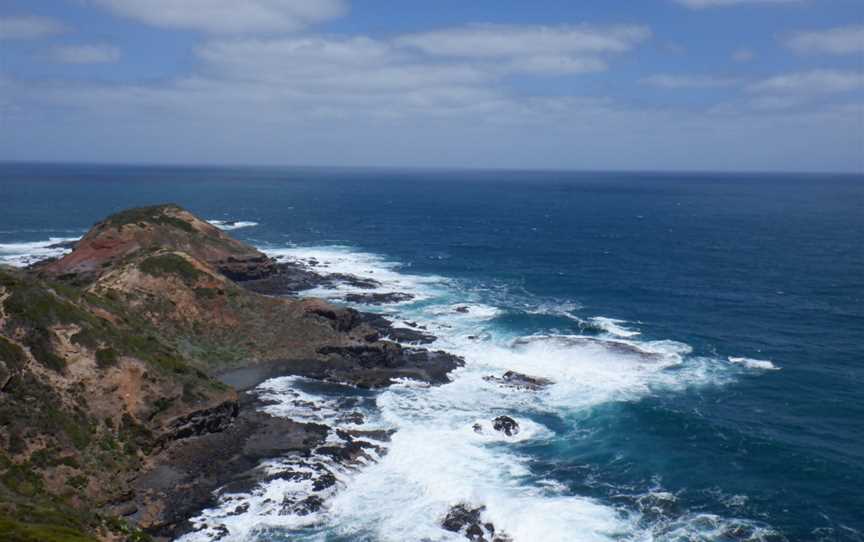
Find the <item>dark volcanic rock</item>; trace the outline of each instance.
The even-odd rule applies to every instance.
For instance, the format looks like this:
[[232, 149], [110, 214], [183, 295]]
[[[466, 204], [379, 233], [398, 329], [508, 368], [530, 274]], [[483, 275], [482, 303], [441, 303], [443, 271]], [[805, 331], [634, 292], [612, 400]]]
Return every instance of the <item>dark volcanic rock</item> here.
[[508, 416], [498, 416], [493, 421], [493, 427], [496, 431], [503, 432], [508, 436], [512, 436], [519, 433], [519, 425], [514, 419]]
[[424, 332], [411, 329], [392, 327], [389, 331], [386, 337], [391, 340], [405, 344], [429, 344], [438, 339], [435, 336]]
[[399, 303], [413, 300], [414, 296], [410, 294], [397, 292], [391, 292], [387, 293], [369, 293], [357, 294], [355, 293], [347, 294], [344, 298], [346, 302], [370, 305], [375, 305]]
[[554, 383], [552, 380], [540, 377], [535, 377], [512, 371], [507, 371], [501, 377], [489, 376], [482, 377], [484, 380], [496, 383], [504, 387], [508, 387], [517, 389], [535, 391], [542, 389]]
[[74, 250], [77, 245], [79, 241], [65, 241], [63, 242], [55, 243], [47, 246], [46, 248], [53, 249], [63, 249]]
[[303, 499], [296, 501], [289, 497], [286, 497], [283, 501], [281, 515], [292, 515], [305, 516], [316, 512], [320, 510], [324, 503], [320, 497], [313, 495], [311, 495]]
[[344, 444], [321, 446], [314, 451], [318, 454], [329, 457], [340, 464], [350, 466], [357, 465], [361, 460], [371, 460], [372, 458], [367, 452], [367, 450], [374, 450], [380, 452], [381, 448], [371, 443], [358, 440], [352, 440]]
[[331, 274], [324, 274], [310, 269], [308, 265], [298, 261], [280, 262], [276, 263], [268, 259], [267, 265], [261, 265], [261, 272], [248, 272], [242, 273], [227, 271], [219, 268], [227, 276], [251, 291], [268, 295], [294, 295], [302, 291], [320, 287], [332, 287], [340, 284], [344, 284], [363, 289], [371, 289], [379, 287], [380, 283], [374, 280], [341, 273]]
[[238, 414], [239, 408], [237, 401], [228, 401], [209, 409], [196, 411], [188, 415], [176, 419], [169, 424], [166, 432], [157, 439], [156, 448], [161, 449], [171, 442], [194, 436], [219, 432], [225, 430]]
[[460, 313], [469, 313], [470, 311], [468, 307], [466, 306], [459, 306], [454, 309], [454, 311]]
[[465, 364], [460, 357], [441, 351], [432, 351], [416, 348], [405, 348], [395, 343], [377, 342], [358, 345], [344, 346], [330, 346], [319, 349], [319, 353], [328, 356], [327, 362], [312, 360], [306, 363], [294, 362], [290, 368], [291, 374], [312, 378], [352, 384], [364, 388], [378, 388], [388, 386], [397, 378], [408, 378], [434, 384], [449, 383], [448, 373]]
[[273, 417], [254, 409], [254, 398], [244, 397], [239, 414], [230, 425], [220, 432], [208, 434], [176, 442], [151, 460], [152, 466], [134, 481], [136, 511], [130, 518], [152, 534], [172, 538], [188, 530], [187, 520], [201, 510], [215, 504], [214, 496], [216, 489], [224, 486], [234, 491], [249, 490], [257, 485], [262, 476], [254, 470], [262, 460], [283, 456], [290, 453], [311, 454], [312, 450], [322, 445], [329, 430], [326, 426], [300, 423], [286, 419]]
[[[428, 333], [424, 332], [425, 328], [414, 323], [411, 327], [416, 329], [411, 329], [393, 326], [391, 321], [384, 317], [378, 314], [366, 313], [357, 313], [358, 323], [366, 324], [377, 331], [380, 337], [385, 337], [394, 341], [406, 344], [430, 344], [438, 338]], [[410, 325], [413, 323], [406, 323]]]
[[451, 508], [441, 524], [444, 529], [456, 533], [460, 533], [467, 539], [473, 542], [511, 542], [510, 537], [502, 533], [496, 534], [495, 526], [491, 523], [482, 521], [481, 516], [486, 507], [482, 506], [473, 508], [465, 504], [458, 504]]

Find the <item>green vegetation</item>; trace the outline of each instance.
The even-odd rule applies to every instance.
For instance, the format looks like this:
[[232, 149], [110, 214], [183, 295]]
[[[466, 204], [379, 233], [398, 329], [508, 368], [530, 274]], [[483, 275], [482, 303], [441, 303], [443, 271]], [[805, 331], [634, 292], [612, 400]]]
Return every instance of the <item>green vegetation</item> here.
[[88, 322], [92, 322], [94, 317], [74, 304], [58, 296], [54, 290], [45, 285], [29, 284], [20, 284], [13, 289], [11, 294], [4, 304], [7, 313], [21, 323], [34, 327], [46, 327], [56, 324], [66, 324]]
[[63, 526], [46, 524], [32, 524], [24, 523], [15, 518], [0, 515], [0, 530], [4, 542], [96, 542], [96, 538], [88, 536], [78, 529]]
[[166, 214], [165, 211], [176, 211], [181, 210], [179, 206], [172, 204], [165, 204], [153, 206], [136, 208], [125, 210], [110, 216], [103, 223], [103, 225], [119, 228], [125, 225], [134, 224], [148, 224], [146, 223], [169, 226], [180, 229], [188, 233], [195, 233], [196, 231], [191, 224], [183, 220]]
[[116, 352], [112, 348], [98, 349], [96, 353], [96, 358], [97, 366], [101, 368], [107, 368], [112, 367], [116, 365], [118, 361], [118, 356]]
[[177, 254], [169, 253], [149, 257], [142, 262], [139, 267], [141, 271], [155, 277], [160, 277], [168, 275], [175, 275], [180, 277], [187, 283], [195, 282], [205, 274], [193, 266], [188, 260]]
[[24, 352], [20, 347], [1, 336], [0, 337], [0, 361], [3, 361], [8, 369], [20, 369], [26, 363], [26, 357]]
[[5, 265], [0, 265], [0, 287], [10, 288], [18, 284], [19, 281], [18, 276], [19, 271], [12, 267]]
[[57, 372], [62, 373], [66, 368], [65, 360], [54, 353], [51, 336], [51, 332], [44, 328], [41, 327], [31, 330], [25, 341], [35, 359], [47, 367]]

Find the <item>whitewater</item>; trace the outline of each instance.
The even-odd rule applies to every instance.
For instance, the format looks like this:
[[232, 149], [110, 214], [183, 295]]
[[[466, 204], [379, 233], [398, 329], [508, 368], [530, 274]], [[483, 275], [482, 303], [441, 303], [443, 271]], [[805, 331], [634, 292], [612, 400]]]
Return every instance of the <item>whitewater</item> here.
[[[337, 385], [322, 385], [296, 377], [275, 378], [261, 384], [255, 392], [274, 403], [264, 408], [268, 413], [301, 421], [316, 421], [344, 428], [338, 401], [352, 395], [363, 400], [355, 409], [364, 413], [364, 422], [351, 428], [395, 431], [382, 452], [354, 470], [330, 465], [339, 483], [320, 493], [325, 506], [317, 513], [287, 514], [279, 505], [285, 495], [314, 494], [308, 480], [267, 482], [249, 494], [221, 494], [219, 506], [204, 512], [192, 522], [201, 530], [182, 537], [181, 542], [208, 541], [218, 534], [231, 541], [302, 540], [436, 541], [465, 540], [463, 535], [442, 530], [441, 523], [450, 508], [458, 503], [483, 508], [483, 518], [514, 541], [715, 540], [739, 532], [738, 540], [770, 540], [778, 534], [767, 524], [689, 511], [663, 514], [664, 507], [674, 511], [676, 496], [657, 486], [646, 492], [626, 496], [629, 504], [616, 506], [568, 491], [567, 486], [533, 467], [532, 449], [556, 440], [556, 430], [544, 424], [544, 419], [557, 418], [570, 426], [577, 437], [591, 441], [590, 431], [579, 431], [579, 416], [603, 403], [635, 401], [652, 394], [671, 394], [697, 386], [722, 386], [735, 378], [735, 369], [753, 368], [746, 364], [734, 365], [719, 359], [693, 356], [689, 345], [671, 340], [640, 340], [635, 324], [601, 315], [583, 319], [574, 314], [578, 303], [513, 298], [444, 277], [410, 274], [398, 262], [344, 246], [291, 247], [262, 246], [271, 257], [311, 263], [322, 273], [346, 273], [379, 281], [376, 293], [401, 292], [415, 296], [411, 301], [380, 306], [354, 305], [361, 310], [382, 312], [398, 326], [425, 329], [439, 338], [428, 347], [454, 353], [466, 359], [466, 366], [451, 373], [451, 383], [435, 387], [405, 379], [380, 392], [367, 392]], [[525, 336], [497, 327], [495, 318], [512, 311], [561, 316], [579, 321], [586, 333], [572, 336], [550, 330]], [[539, 392], [502, 387], [484, 378], [512, 370], [555, 382]], [[345, 284], [332, 288], [320, 288], [302, 293], [342, 303], [349, 293], [370, 293]], [[521, 426], [512, 438], [492, 429], [491, 421], [499, 415], [511, 415]], [[289, 459], [274, 458], [269, 473], [298, 466]]]

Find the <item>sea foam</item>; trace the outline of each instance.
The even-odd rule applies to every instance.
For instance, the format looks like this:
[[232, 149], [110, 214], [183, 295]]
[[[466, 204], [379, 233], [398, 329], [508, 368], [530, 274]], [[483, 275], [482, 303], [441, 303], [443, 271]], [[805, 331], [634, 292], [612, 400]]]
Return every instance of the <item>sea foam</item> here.
[[43, 259], [61, 257], [72, 250], [63, 244], [77, 241], [80, 237], [51, 237], [47, 240], [31, 242], [5, 243], [0, 244], [0, 263], [20, 267], [25, 267]]
[[[579, 305], [542, 301], [531, 307], [508, 304], [506, 299], [479, 295], [459, 282], [441, 277], [411, 274], [396, 262], [347, 247], [264, 247], [271, 256], [301, 260], [320, 273], [344, 273], [379, 281], [378, 292], [404, 292], [416, 296], [414, 302], [379, 308], [398, 321], [421, 325], [439, 338], [429, 347], [443, 349], [465, 358], [465, 366], [452, 372], [450, 384], [432, 386], [405, 379], [369, 397], [366, 412], [369, 427], [397, 430], [383, 455], [360, 470], [339, 473], [339, 482], [320, 513], [297, 518], [273, 517], [274, 511], [260, 504], [277, 491], [299, 491], [295, 487], [268, 486], [249, 498], [259, 503], [240, 516], [227, 516], [228, 509], [237, 505], [233, 500], [202, 515], [201, 522], [207, 515], [224, 517], [232, 540], [250, 540], [256, 524], [299, 535], [297, 529], [314, 525], [320, 539], [337, 538], [388, 541], [421, 540], [465, 540], [459, 535], [442, 530], [441, 523], [451, 506], [462, 503], [475, 507], [484, 506], [483, 518], [516, 541], [571, 541], [652, 540], [664, 533], [704, 532], [704, 521], [640, 522], [643, 512], [637, 505], [624, 513], [617, 506], [568, 492], [566, 485], [549, 478], [533, 481], [529, 448], [558, 438], [556, 431], [539, 421], [549, 416], [565, 418], [609, 402], [634, 401], [653, 394], [675, 393], [688, 387], [723, 383], [728, 376], [716, 359], [694, 356], [690, 345], [672, 340], [640, 340], [641, 334], [621, 319], [576, 316]], [[301, 379], [283, 378], [263, 383], [257, 391], [272, 404], [263, 408], [273, 415], [338, 425], [339, 401], [300, 388]], [[498, 317], [518, 310], [560, 314], [587, 324], [596, 335], [569, 335], [551, 332], [520, 336], [497, 326]], [[483, 377], [503, 375], [508, 369], [551, 380], [552, 384], [538, 391], [513, 390]], [[520, 432], [510, 437], [494, 430], [491, 421], [499, 415], [509, 415], [519, 423]], [[339, 301], [351, 286], [320, 288], [306, 293]], [[718, 517], [712, 528], [739, 524]]]
[[226, 231], [230, 231], [245, 228], [254, 227], [259, 225], [259, 222], [249, 221], [240, 221], [218, 220], [207, 220], [211, 225], [215, 226], [220, 229]]
[[762, 370], [781, 370], [772, 361], [756, 359], [744, 357], [730, 357], [727, 358], [730, 363], [740, 365], [749, 369]]

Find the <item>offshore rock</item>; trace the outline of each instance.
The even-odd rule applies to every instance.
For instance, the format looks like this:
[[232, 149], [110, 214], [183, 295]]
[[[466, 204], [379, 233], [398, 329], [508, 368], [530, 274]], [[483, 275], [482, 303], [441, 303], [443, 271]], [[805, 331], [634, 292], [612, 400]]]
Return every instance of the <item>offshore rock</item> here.
[[493, 421], [493, 429], [497, 431], [505, 433], [508, 436], [513, 436], [519, 433], [519, 425], [514, 419], [508, 416], [498, 416]]
[[506, 387], [523, 390], [538, 391], [554, 383], [552, 380], [540, 377], [535, 377], [512, 371], [507, 371], [501, 377], [489, 376], [482, 377], [486, 381], [496, 383], [503, 387]]
[[483, 522], [481, 516], [486, 507], [475, 507], [465, 504], [459, 504], [450, 508], [441, 525], [445, 530], [461, 534], [467, 539], [473, 542], [512, 542], [511, 538], [503, 533], [497, 533], [494, 524], [487, 522]]

